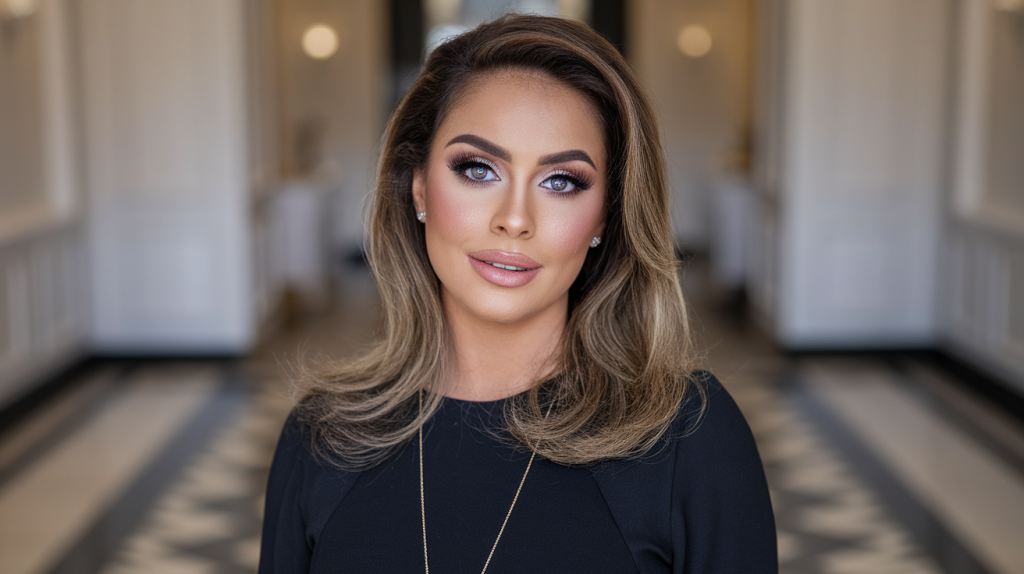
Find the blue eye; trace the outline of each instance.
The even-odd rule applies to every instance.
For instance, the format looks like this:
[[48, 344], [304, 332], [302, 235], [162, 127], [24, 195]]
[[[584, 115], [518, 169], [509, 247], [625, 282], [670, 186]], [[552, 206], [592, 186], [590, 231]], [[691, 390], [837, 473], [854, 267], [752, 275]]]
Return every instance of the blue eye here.
[[577, 174], [567, 171], [559, 170], [551, 175], [539, 184], [544, 188], [548, 189], [557, 194], [566, 195], [573, 195], [582, 191], [590, 188], [593, 184], [592, 180], [586, 176]]
[[467, 154], [459, 154], [449, 160], [448, 165], [451, 170], [456, 173], [467, 182], [473, 184], [499, 180], [495, 166], [488, 161], [478, 156]]
[[559, 175], [548, 178], [541, 183], [541, 186], [556, 192], [565, 193], [570, 193], [576, 191], [579, 187], [573, 179], [566, 176]]
[[478, 164], [463, 168], [462, 172], [466, 177], [473, 181], [479, 182], [497, 180], [497, 176], [489, 166]]

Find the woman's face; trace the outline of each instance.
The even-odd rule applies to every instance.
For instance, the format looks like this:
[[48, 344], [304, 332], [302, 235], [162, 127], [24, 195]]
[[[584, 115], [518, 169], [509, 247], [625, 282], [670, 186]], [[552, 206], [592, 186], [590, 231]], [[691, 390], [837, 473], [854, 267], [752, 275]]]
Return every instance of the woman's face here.
[[602, 236], [605, 224], [606, 156], [602, 128], [596, 110], [585, 96], [542, 72], [494, 72], [473, 82], [444, 119], [435, 135], [426, 169], [414, 172], [413, 191], [417, 212], [425, 211], [426, 246], [431, 263], [442, 285], [442, 299], [448, 311], [466, 312], [485, 321], [513, 323], [545, 313], [566, 313], [569, 288], [581, 269], [593, 238]]

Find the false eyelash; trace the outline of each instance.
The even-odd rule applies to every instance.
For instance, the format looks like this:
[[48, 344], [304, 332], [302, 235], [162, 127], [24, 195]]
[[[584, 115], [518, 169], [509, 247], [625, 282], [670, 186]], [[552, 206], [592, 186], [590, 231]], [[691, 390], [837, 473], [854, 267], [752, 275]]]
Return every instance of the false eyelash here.
[[488, 182], [475, 180], [464, 175], [466, 169], [481, 166], [486, 167], [497, 173], [497, 166], [481, 157], [472, 153], [464, 152], [451, 157], [448, 162], [448, 167], [463, 179], [474, 184], [482, 184]]
[[593, 181], [590, 177], [566, 170], [556, 170], [555, 172], [549, 175], [545, 180], [546, 181], [553, 178], [560, 178], [565, 179], [572, 183], [575, 188], [575, 192], [553, 192], [563, 194], [567, 193], [571, 194], [586, 190], [593, 186]]

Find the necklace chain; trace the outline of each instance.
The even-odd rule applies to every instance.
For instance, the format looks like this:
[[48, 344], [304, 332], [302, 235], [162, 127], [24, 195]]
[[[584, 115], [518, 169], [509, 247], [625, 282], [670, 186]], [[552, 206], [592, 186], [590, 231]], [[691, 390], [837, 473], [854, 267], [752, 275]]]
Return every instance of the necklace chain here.
[[[418, 431], [419, 441], [419, 473], [422, 528], [425, 572], [429, 574], [429, 565], [426, 529], [423, 463], [423, 432], [421, 423]], [[484, 565], [481, 574], [485, 574], [516, 503], [536, 455], [535, 448], [531, 454], [528, 464], [517, 489], [515, 495]], [[422, 416], [422, 390], [419, 394], [419, 411]]]

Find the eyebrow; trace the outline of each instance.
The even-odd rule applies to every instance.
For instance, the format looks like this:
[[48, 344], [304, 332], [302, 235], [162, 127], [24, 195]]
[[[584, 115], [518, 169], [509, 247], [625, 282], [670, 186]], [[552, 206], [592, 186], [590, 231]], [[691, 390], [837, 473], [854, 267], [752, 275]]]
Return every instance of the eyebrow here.
[[[508, 150], [481, 137], [469, 134], [465, 134], [454, 137], [445, 147], [460, 143], [465, 143], [478, 148], [507, 162], [511, 161], [511, 154]], [[581, 150], [569, 150], [540, 157], [539, 165], [546, 165], [570, 161], [584, 161], [596, 169], [596, 165], [587, 153]]]
[[581, 150], [571, 150], [548, 155], [541, 158], [539, 164], [542, 165], [546, 165], [571, 161], [583, 161], [589, 164], [596, 169], [596, 166], [588, 154]]
[[509, 151], [501, 147], [478, 136], [468, 134], [464, 134], [455, 137], [445, 146], [447, 147], [457, 143], [465, 143], [478, 148], [507, 162], [511, 162], [511, 155]]

